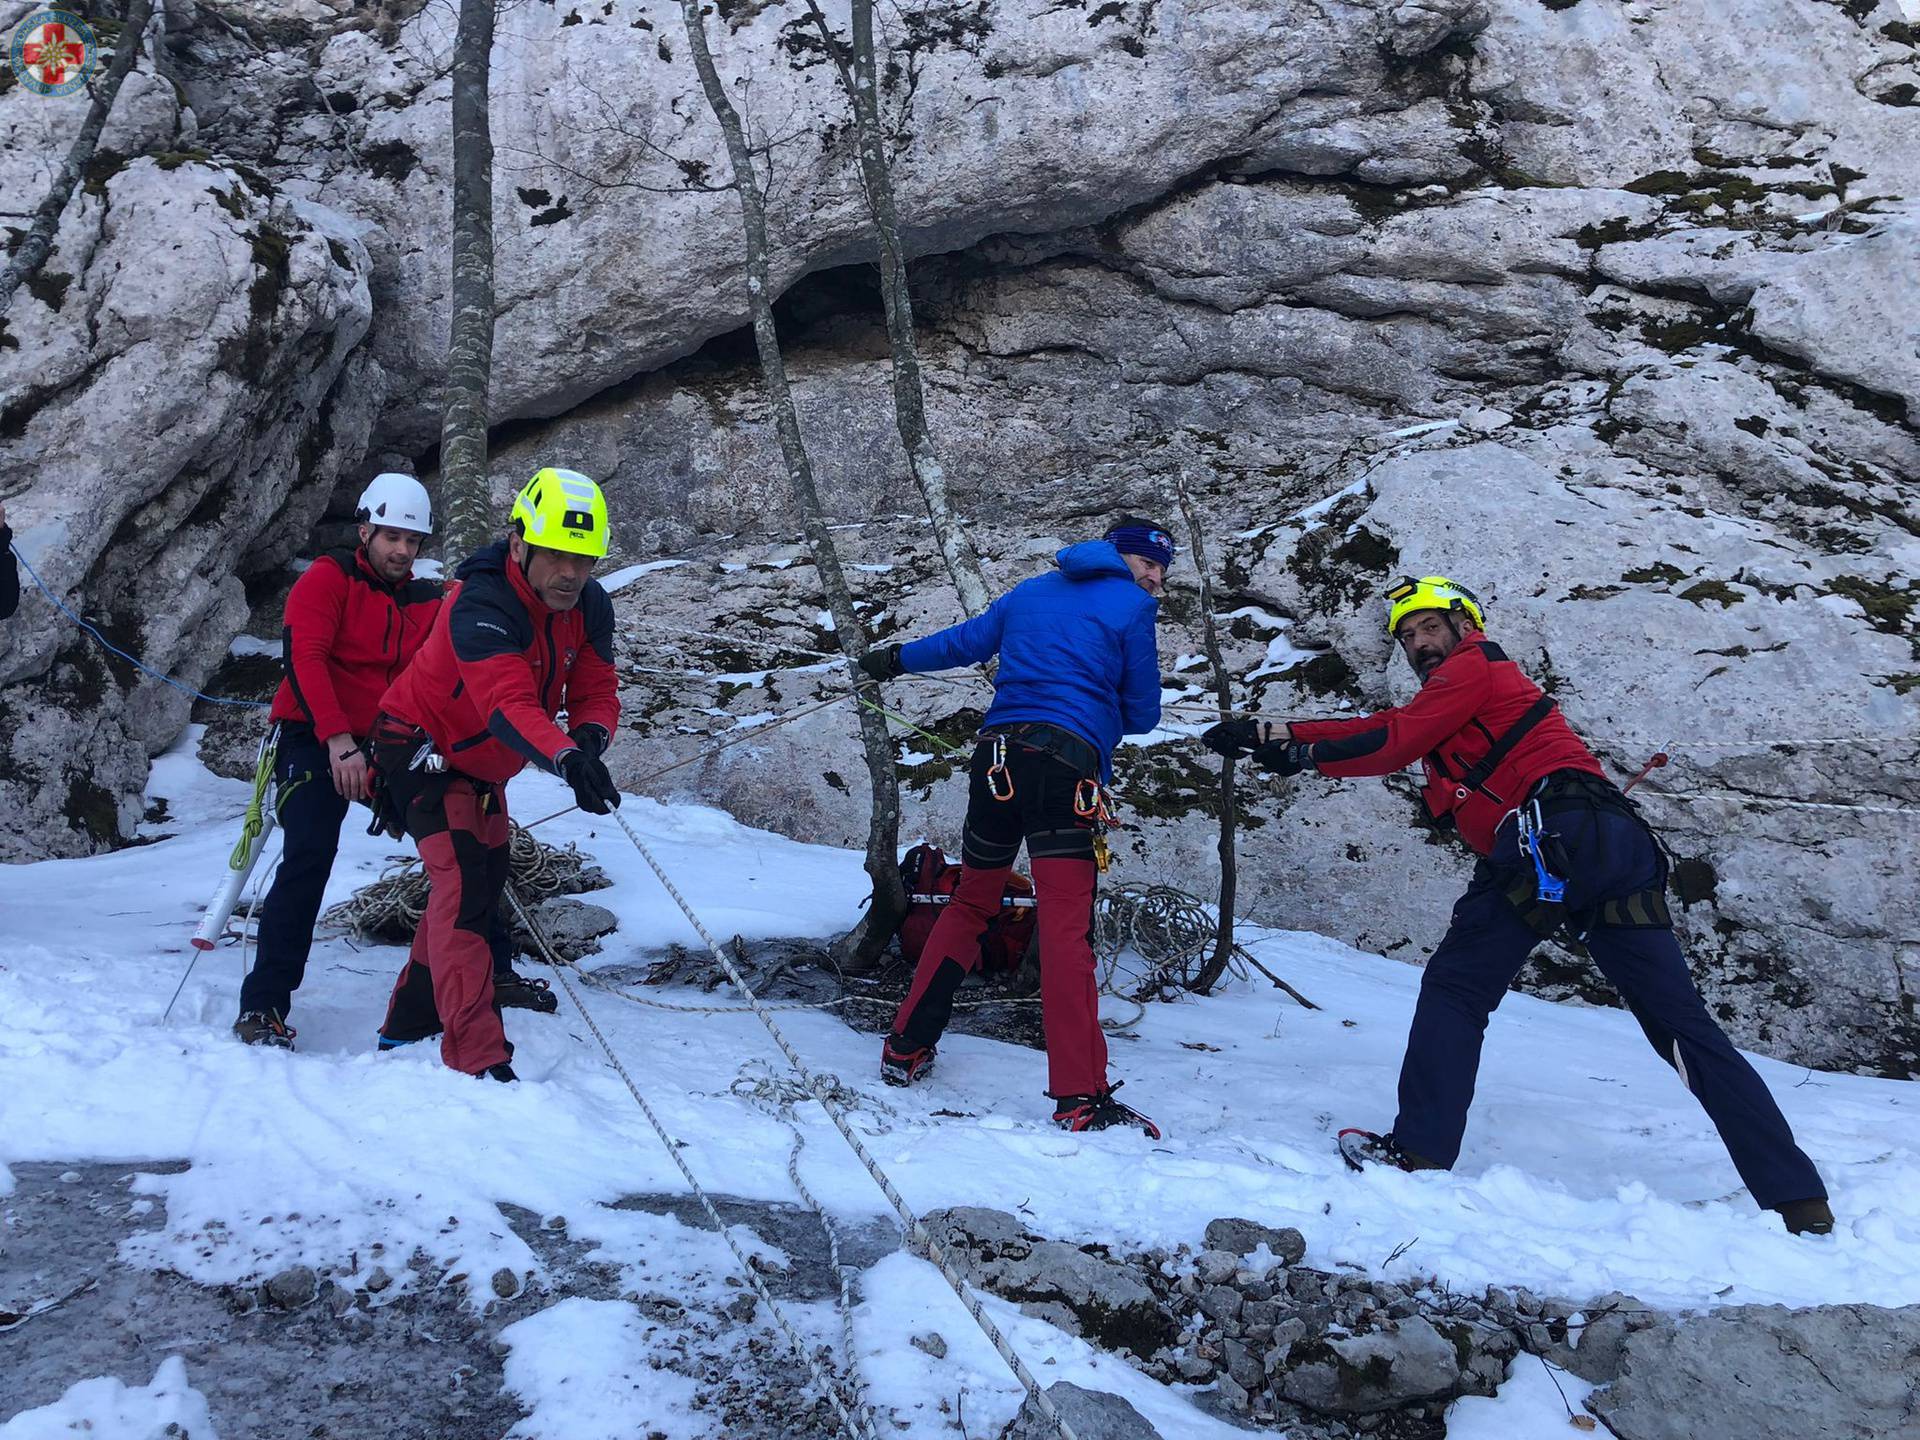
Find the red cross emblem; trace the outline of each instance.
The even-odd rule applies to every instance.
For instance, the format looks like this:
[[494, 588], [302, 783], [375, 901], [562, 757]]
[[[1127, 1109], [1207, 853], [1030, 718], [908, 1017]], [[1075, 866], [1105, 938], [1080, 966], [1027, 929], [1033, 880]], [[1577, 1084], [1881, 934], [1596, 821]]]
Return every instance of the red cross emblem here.
[[60, 84], [67, 79], [67, 72], [86, 64], [86, 46], [68, 31], [66, 25], [42, 25], [21, 47], [21, 56], [41, 84]]
[[84, 86], [93, 66], [97, 41], [90, 27], [78, 16], [58, 9], [37, 11], [23, 18], [9, 46], [11, 64], [17, 76], [34, 92], [50, 95], [70, 94]]
[[23, 47], [23, 57], [27, 65], [44, 84], [59, 85], [67, 79], [70, 70], [76, 70], [85, 63], [87, 46], [59, 23], [50, 23], [42, 26], [28, 37]]

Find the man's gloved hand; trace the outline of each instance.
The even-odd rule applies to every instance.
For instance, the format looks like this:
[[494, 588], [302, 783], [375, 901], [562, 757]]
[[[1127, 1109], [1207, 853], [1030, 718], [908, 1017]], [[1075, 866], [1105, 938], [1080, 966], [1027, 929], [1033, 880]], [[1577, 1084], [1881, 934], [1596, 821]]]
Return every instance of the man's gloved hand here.
[[603, 755], [610, 746], [611, 736], [604, 726], [589, 722], [572, 728], [568, 733], [575, 744], [591, 758], [597, 759]]
[[857, 661], [858, 668], [872, 680], [883, 681], [895, 678], [905, 673], [901, 660], [901, 645], [893, 644], [864, 652]]
[[1255, 763], [1281, 776], [1290, 777], [1313, 768], [1310, 745], [1286, 740], [1276, 740], [1252, 751], [1251, 757]]
[[597, 756], [589, 755], [584, 749], [577, 748], [564, 751], [558, 761], [559, 772], [571, 788], [577, 803], [582, 810], [595, 815], [605, 815], [619, 806], [621, 797], [604, 763]]
[[1199, 737], [1206, 748], [1226, 758], [1244, 758], [1252, 753], [1263, 744], [1260, 722], [1250, 719], [1235, 719], [1219, 722], [1208, 729]]

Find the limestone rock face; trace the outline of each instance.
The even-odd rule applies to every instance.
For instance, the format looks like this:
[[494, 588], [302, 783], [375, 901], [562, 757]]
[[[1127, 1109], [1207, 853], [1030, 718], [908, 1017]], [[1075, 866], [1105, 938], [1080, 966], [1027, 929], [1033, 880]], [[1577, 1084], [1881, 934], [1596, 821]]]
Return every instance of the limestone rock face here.
[[[77, 197], [42, 276], [15, 299], [0, 346], [0, 474], [17, 545], [43, 585], [119, 647], [188, 685], [203, 685], [250, 612], [243, 577], [292, 558], [348, 459], [363, 451], [375, 408], [355, 352], [369, 325], [368, 258], [344, 217], [282, 194], [258, 174], [169, 152], [133, 160]], [[0, 810], [8, 815], [0, 852], [8, 860], [77, 852], [132, 833], [149, 756], [173, 742], [188, 718], [189, 698], [94, 646], [27, 577], [20, 613], [0, 630]]]
[[[1622, 780], [1665, 745], [1675, 758], [1637, 793], [1674, 850], [1682, 929], [1711, 1002], [1741, 1040], [1798, 1059], [1907, 1072], [1920, 1041], [1912, 1013], [1920, 714], [1920, 274], [1920, 109], [1906, 102], [1915, 49], [1898, 6], [1739, 0], [1715, 7], [1525, 0], [1191, 0], [1049, 7], [944, 3], [906, 7], [883, 66], [933, 431], [996, 588], [1018, 583], [1123, 506], [1171, 517], [1182, 476], [1206, 525], [1227, 661], [1244, 704], [1277, 715], [1356, 712], [1412, 693], [1380, 625], [1379, 590], [1401, 572], [1454, 574], [1488, 598], [1496, 638], [1545, 685]], [[160, 75], [137, 72], [45, 274], [0, 332], [0, 494], [47, 583], [156, 668], [204, 682], [240, 626], [273, 636], [285, 571], [376, 469], [432, 465], [447, 319], [450, 29], [438, 10], [329, 0], [174, 1]], [[609, 760], [627, 782], [818, 841], [860, 843], [866, 802], [852, 724], [837, 707], [755, 734], [840, 685], [748, 346], [736, 203], [673, 3], [554, 4], [518, 8], [492, 57], [499, 280], [492, 479], [502, 497], [539, 464], [575, 464], [608, 484], [621, 565], [662, 560], [618, 589], [628, 728]], [[782, 336], [816, 467], [871, 630], [904, 639], [958, 618], [894, 432], [884, 334], [840, 92], [800, 7], [775, 1], [708, 16], [714, 46], [765, 147]], [[108, 844], [136, 819], [146, 756], [179, 733], [185, 700], [101, 658], [34, 596], [0, 639], [0, 798], [14, 858]], [[1425, 827], [1408, 782], [1254, 779], [1242, 797], [1242, 912], [1418, 960], [1438, 937], [1469, 860]], [[1181, 738], [1209, 718], [1196, 590], [1183, 561], [1162, 610], [1168, 725], [1119, 753], [1122, 875], [1212, 892], [1214, 764]], [[901, 732], [906, 830], [955, 844], [965, 743], [991, 696], [977, 679], [899, 684], [897, 707], [938, 739]], [[0, 189], [34, 194], [79, 111], [0, 93]], [[1537, 970], [1547, 994], [1608, 996], [1579, 957], [1552, 949]]]

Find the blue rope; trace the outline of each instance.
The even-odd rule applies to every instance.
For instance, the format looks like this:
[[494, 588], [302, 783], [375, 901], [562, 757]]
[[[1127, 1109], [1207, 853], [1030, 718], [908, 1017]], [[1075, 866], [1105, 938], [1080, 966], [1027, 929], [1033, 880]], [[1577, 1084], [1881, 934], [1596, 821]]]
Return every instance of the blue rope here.
[[209, 695], [152, 668], [135, 656], [115, 646], [93, 625], [69, 608], [40, 577], [16, 545], [9, 544], [9, 548], [33, 582], [57, 610], [89, 634], [105, 649], [135, 666], [141, 672], [195, 698], [219, 705], [250, 709], [265, 709], [270, 707], [265, 703]]

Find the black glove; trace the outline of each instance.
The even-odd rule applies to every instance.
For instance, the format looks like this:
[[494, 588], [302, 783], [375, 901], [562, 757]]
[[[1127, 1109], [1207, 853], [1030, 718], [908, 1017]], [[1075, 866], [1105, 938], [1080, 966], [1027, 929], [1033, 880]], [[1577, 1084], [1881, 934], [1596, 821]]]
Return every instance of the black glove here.
[[1262, 745], [1259, 722], [1251, 719], [1234, 719], [1220, 722], [1206, 730], [1200, 737], [1204, 746], [1215, 753], [1228, 758], [1243, 758], [1251, 754]]
[[864, 652], [857, 661], [858, 668], [870, 678], [876, 681], [883, 681], [898, 677], [905, 672], [901, 660], [901, 645], [895, 644]]
[[1297, 775], [1303, 771], [1314, 768], [1309, 744], [1289, 741], [1274, 741], [1253, 750], [1250, 755], [1255, 763], [1279, 775], [1289, 777]]
[[571, 787], [577, 803], [582, 810], [595, 815], [605, 815], [620, 805], [620, 793], [614, 785], [607, 767], [597, 756], [589, 755], [583, 748], [568, 749], [559, 757], [558, 766], [561, 775]]
[[569, 738], [591, 758], [597, 759], [605, 753], [612, 741], [608, 731], [599, 724], [587, 722], [569, 730]]

